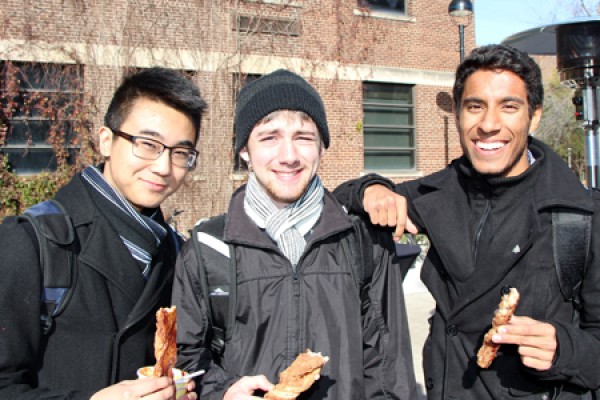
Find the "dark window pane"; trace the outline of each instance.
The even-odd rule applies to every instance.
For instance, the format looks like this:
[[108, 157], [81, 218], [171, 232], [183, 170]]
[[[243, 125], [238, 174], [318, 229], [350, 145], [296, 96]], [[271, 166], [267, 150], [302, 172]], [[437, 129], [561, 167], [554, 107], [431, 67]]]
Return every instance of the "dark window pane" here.
[[363, 6], [367, 6], [375, 10], [392, 10], [400, 12], [405, 14], [405, 0], [359, 0], [359, 5]]
[[79, 67], [75, 65], [45, 64], [30, 63], [32, 64], [22, 63], [16, 71], [17, 81], [21, 89], [30, 90], [39, 90], [50, 89], [62, 91], [68, 91], [77, 90], [80, 86], [81, 79], [79, 72]]
[[365, 103], [364, 110], [364, 126], [373, 125], [409, 126], [414, 125], [413, 116], [413, 112], [412, 108], [388, 108], [369, 105]]
[[365, 135], [364, 142], [365, 148], [397, 148], [412, 149], [414, 146], [414, 138], [413, 131], [410, 129], [399, 130], [381, 129], [372, 129], [366, 130], [365, 128]]
[[[26, 63], [5, 61], [0, 63], [0, 104], [5, 108], [10, 105], [7, 112], [10, 128], [5, 149], [14, 170], [19, 173], [31, 173], [56, 169], [56, 162], [50, 141], [57, 140], [66, 147], [73, 147], [69, 152], [77, 151], [78, 141], [73, 119], [77, 114], [78, 107], [83, 107], [83, 79], [81, 66], [43, 63]], [[71, 163], [74, 159], [71, 153], [66, 162]]]
[[403, 169], [407, 170], [415, 168], [414, 156], [414, 152], [410, 151], [393, 152], [377, 151], [369, 151], [365, 153], [365, 170], [396, 170]]
[[3, 151], [7, 154], [9, 162], [14, 172], [21, 174], [29, 174], [47, 170], [52, 170], [56, 169], [56, 161], [54, 152], [50, 147], [43, 150], [37, 150], [30, 149], [26, 150], [22, 149], [12, 149], [8, 148]]
[[415, 141], [413, 95], [413, 86], [383, 83], [365, 83], [363, 87], [364, 137], [364, 157], [366, 170], [403, 170], [415, 168]]
[[24, 147], [31, 143], [38, 144], [45, 144], [46, 142], [48, 132], [50, 128], [51, 122], [47, 120], [35, 120], [32, 119], [28, 120], [11, 120], [12, 129], [7, 138], [6, 145], [23, 145]]
[[[57, 166], [55, 153], [49, 148], [45, 148], [41, 149], [32, 147], [28, 149], [21, 149], [7, 148], [3, 149], [3, 153], [8, 156], [8, 161], [13, 171], [19, 174], [32, 174], [47, 171], [55, 171]], [[66, 163], [73, 164], [75, 161], [77, 149], [69, 149]]]
[[364, 97], [365, 103], [402, 104], [412, 104], [412, 87], [405, 85], [398, 85], [383, 83], [370, 83], [364, 86]]

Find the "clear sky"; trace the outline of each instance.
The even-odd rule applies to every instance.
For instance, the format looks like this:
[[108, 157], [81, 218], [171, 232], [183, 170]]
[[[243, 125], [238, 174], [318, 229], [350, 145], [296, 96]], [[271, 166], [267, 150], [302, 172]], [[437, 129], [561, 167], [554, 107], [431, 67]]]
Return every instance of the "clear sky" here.
[[574, 1], [568, 0], [473, 0], [474, 10], [476, 42], [478, 46], [500, 42], [507, 37], [518, 32], [539, 26], [567, 20], [572, 18]]

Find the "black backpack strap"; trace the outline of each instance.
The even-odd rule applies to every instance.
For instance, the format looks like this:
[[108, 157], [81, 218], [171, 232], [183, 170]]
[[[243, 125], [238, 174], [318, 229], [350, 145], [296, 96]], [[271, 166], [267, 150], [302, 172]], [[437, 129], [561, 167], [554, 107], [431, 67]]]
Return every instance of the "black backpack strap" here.
[[349, 254], [351, 261], [351, 270], [352, 276], [358, 288], [361, 301], [361, 315], [365, 315], [370, 305], [370, 301], [368, 292], [374, 268], [373, 253], [373, 243], [371, 238], [363, 225], [360, 217], [353, 214], [349, 214], [353, 227], [352, 232], [343, 239], [341, 243], [346, 253]]
[[28, 223], [24, 226], [26, 231], [31, 237], [34, 244], [39, 250], [40, 267], [43, 278], [43, 289], [41, 295], [41, 309], [40, 318], [44, 334], [48, 334], [53, 325], [53, 318], [62, 312], [70, 299], [75, 278], [75, 255], [73, 248], [75, 241], [75, 230], [71, 219], [60, 204], [54, 200], [47, 200], [27, 209], [24, 214], [18, 217], [18, 221]]
[[223, 214], [200, 222], [192, 229], [192, 238], [197, 261], [201, 287], [208, 309], [209, 322], [212, 328], [211, 349], [214, 355], [219, 359], [223, 356], [225, 344], [231, 337], [231, 333], [228, 328], [234, 325], [237, 287], [237, 275], [234, 250], [234, 246], [223, 242], [225, 215]]
[[552, 211], [553, 247], [553, 254], [562, 294], [567, 301], [572, 301], [576, 309], [580, 308], [579, 293], [581, 283], [587, 267], [590, 250], [592, 223], [592, 218], [591, 214], [584, 213], [573, 210], [558, 208]]
[[[373, 249], [373, 242], [370, 231], [366, 228], [366, 223], [360, 216], [353, 214], [348, 214], [353, 224], [353, 232], [341, 242], [346, 252], [351, 255], [351, 259], [356, 262], [351, 262], [353, 277], [360, 291], [361, 301], [361, 312], [363, 316], [370, 305], [370, 301], [368, 293], [375, 263]], [[410, 268], [421, 252], [421, 248], [412, 236], [407, 236], [408, 243], [395, 243], [396, 260], [401, 271], [403, 279]]]

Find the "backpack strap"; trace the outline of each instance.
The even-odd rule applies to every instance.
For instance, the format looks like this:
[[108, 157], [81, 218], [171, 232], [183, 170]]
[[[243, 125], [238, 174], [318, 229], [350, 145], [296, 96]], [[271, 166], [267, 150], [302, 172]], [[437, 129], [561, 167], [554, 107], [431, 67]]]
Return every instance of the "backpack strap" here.
[[[361, 303], [361, 314], [364, 316], [370, 305], [368, 292], [375, 265], [373, 250], [373, 241], [369, 231], [365, 227], [366, 223], [360, 216], [353, 214], [348, 214], [353, 225], [353, 232], [341, 242], [347, 254], [350, 254], [352, 262], [351, 265], [353, 277], [360, 291]], [[421, 249], [412, 236], [408, 236], [408, 243], [395, 243], [395, 249], [396, 261], [404, 279], [408, 270], [412, 265], [421, 252]]]
[[18, 221], [27, 223], [24, 227], [39, 251], [40, 266], [43, 279], [43, 289], [41, 295], [41, 310], [40, 317], [43, 333], [48, 334], [52, 328], [53, 318], [62, 312], [70, 299], [72, 291], [70, 289], [73, 285], [75, 279], [74, 270], [75, 255], [72, 249], [75, 239], [75, 230], [71, 219], [66, 213], [61, 204], [54, 200], [48, 200], [37, 204], [27, 210], [17, 218]]
[[198, 265], [198, 270], [203, 297], [205, 298], [208, 309], [207, 315], [212, 328], [211, 347], [212, 353], [220, 360], [224, 353], [225, 343], [231, 339], [231, 333], [229, 329], [235, 323], [235, 311], [237, 288], [237, 274], [234, 250], [234, 246], [223, 242], [225, 214], [224, 214], [199, 222], [192, 230], [192, 239]]
[[577, 310], [581, 307], [579, 296], [580, 286], [587, 267], [590, 251], [592, 224], [592, 215], [568, 209], [558, 208], [552, 211], [553, 249], [556, 271], [558, 275], [561, 291], [565, 300], [573, 302], [574, 306]]
[[353, 227], [352, 232], [341, 241], [342, 246], [347, 254], [349, 254], [351, 262], [351, 271], [353, 279], [358, 288], [361, 301], [361, 315], [365, 315], [370, 305], [370, 300], [368, 292], [374, 268], [373, 253], [373, 243], [371, 238], [366, 231], [360, 217], [353, 214], [348, 214], [351, 220]]

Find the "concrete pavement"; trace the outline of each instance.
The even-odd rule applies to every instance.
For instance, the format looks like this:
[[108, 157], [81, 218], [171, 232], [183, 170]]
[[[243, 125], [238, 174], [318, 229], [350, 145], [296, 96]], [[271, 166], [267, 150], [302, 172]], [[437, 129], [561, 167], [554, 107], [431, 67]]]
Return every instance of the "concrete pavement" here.
[[419, 400], [426, 399], [422, 366], [422, 349], [429, 330], [428, 319], [435, 307], [435, 303], [432, 297], [420, 280], [419, 276], [420, 272], [420, 265], [410, 269], [403, 284], [411, 337], [413, 359], [415, 370], [415, 374], [419, 391]]

